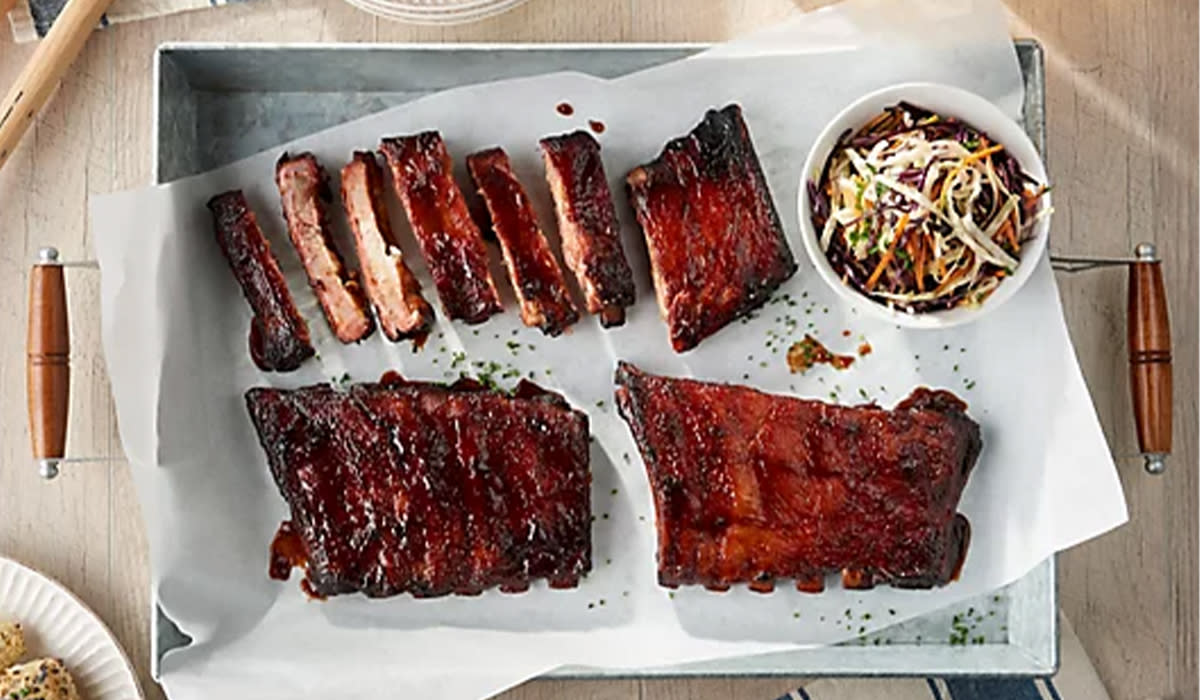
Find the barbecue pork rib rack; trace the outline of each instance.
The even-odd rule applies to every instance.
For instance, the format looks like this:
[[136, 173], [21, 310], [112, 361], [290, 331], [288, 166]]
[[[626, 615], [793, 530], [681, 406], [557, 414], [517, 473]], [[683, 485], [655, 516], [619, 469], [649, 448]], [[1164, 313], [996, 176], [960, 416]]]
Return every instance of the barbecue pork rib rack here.
[[384, 333], [391, 342], [411, 338], [418, 342], [426, 335], [434, 319], [434, 311], [422, 294], [421, 287], [405, 261], [393, 232], [384, 198], [383, 173], [372, 152], [355, 152], [351, 161], [341, 170], [341, 196], [354, 238], [363, 282]]
[[289, 371], [297, 369], [302, 362], [314, 354], [307, 324], [298, 311], [283, 275], [257, 222], [256, 217], [240, 190], [233, 190], [214, 196], [207, 204], [213, 216], [215, 233], [222, 251], [254, 314], [250, 327], [249, 346], [251, 357], [259, 368], [266, 371]]
[[374, 328], [374, 323], [366, 307], [363, 291], [347, 272], [342, 258], [335, 246], [329, 226], [326, 203], [330, 196], [326, 173], [312, 153], [304, 152], [293, 156], [285, 152], [277, 162], [275, 178], [291, 242], [306, 271], [310, 287], [318, 299], [331, 330], [341, 343], [356, 343], [370, 335]]
[[601, 325], [606, 328], [622, 325], [625, 321], [625, 309], [635, 303], [635, 287], [632, 272], [622, 246], [616, 212], [596, 139], [586, 132], [580, 131], [544, 138], [540, 142], [547, 180], [554, 202], [565, 262], [572, 271], [584, 295], [588, 312], [599, 316]]
[[689, 350], [736, 318], [762, 305], [779, 285], [797, 269], [740, 108], [732, 104], [720, 110], [709, 110], [700, 124], [687, 135], [670, 141], [656, 160], [631, 170], [626, 179], [632, 204], [646, 240], [660, 313], [667, 322], [671, 344], [677, 353]]
[[659, 582], [666, 587], [698, 584], [717, 591], [743, 583], [760, 592], [773, 590], [776, 579], [794, 579], [798, 590], [820, 592], [826, 575], [840, 572], [845, 588], [866, 589], [882, 583], [902, 588], [926, 588], [943, 585], [956, 578], [966, 554], [970, 526], [956, 506], [982, 446], [979, 427], [965, 414], [965, 405], [950, 393], [920, 388], [891, 411], [874, 406], [843, 406], [764, 393], [748, 387], [655, 376], [622, 362], [616, 373], [618, 407], [640, 448], [652, 487], [657, 517]]
[[492, 148], [467, 156], [468, 169], [487, 208], [494, 233], [499, 242], [512, 286], [520, 306], [520, 314], [524, 325], [540, 328], [547, 336], [558, 336], [579, 318], [564, 279], [563, 274], [538, 223], [527, 194], [514, 173], [507, 154], [501, 148]]
[[591, 567], [589, 436], [588, 419], [558, 396], [524, 381], [512, 395], [498, 393], [466, 379], [450, 387], [392, 379], [373, 384], [355, 384], [344, 390], [321, 384], [296, 390], [253, 388], [245, 394], [246, 403], [275, 480], [290, 509], [290, 520], [283, 523], [272, 547], [271, 577], [286, 579], [292, 565], [305, 565], [304, 590], [317, 597], [356, 592], [379, 598], [407, 592], [417, 597], [478, 593], [495, 586], [508, 593], [526, 590], [533, 579], [546, 579], [553, 588], [574, 588]]
[[489, 268], [488, 255], [480, 230], [472, 218], [462, 192], [454, 181], [452, 161], [442, 138], [435, 130], [408, 136], [386, 138], [381, 141], [381, 150], [390, 168], [396, 193], [403, 205], [447, 316], [471, 324], [481, 323], [503, 309]]

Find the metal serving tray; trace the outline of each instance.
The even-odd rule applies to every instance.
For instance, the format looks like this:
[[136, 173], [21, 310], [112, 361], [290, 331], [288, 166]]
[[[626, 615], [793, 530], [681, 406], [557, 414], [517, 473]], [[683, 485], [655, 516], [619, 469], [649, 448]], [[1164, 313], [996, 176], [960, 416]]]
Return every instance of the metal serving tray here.
[[[301, 45], [174, 43], [158, 47], [155, 64], [155, 180], [161, 183], [205, 171], [316, 131], [442, 90], [467, 84], [568, 69], [609, 78], [687, 56], [706, 48], [699, 44], [609, 45], [397, 45], [335, 44]], [[1053, 674], [1059, 665], [1055, 561], [1049, 558], [1021, 579], [1000, 591], [841, 645], [685, 665], [616, 671], [588, 668], [562, 668], [548, 675], [560, 678], [671, 677], [689, 676], [970, 675], [1030, 676]], [[1042, 49], [1034, 40], [1018, 40], [1015, 45], [1025, 80], [1025, 129], [1044, 153], [1044, 82]], [[152, 667], [156, 678], [162, 654], [189, 642], [155, 603]]]

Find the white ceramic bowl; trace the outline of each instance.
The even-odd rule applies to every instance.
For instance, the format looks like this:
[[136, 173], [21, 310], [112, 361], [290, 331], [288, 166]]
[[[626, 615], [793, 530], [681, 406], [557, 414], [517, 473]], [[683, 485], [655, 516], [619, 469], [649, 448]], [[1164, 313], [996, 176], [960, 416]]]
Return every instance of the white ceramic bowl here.
[[[842, 282], [821, 249], [811, 214], [812, 205], [807, 185], [810, 178], [818, 177], [840, 135], [849, 129], [857, 129], [889, 107], [904, 101], [945, 116], [952, 116], [988, 135], [993, 142], [1003, 144], [1027, 173], [1040, 183], [1048, 182], [1044, 165], [1035, 147], [1021, 127], [993, 104], [980, 96], [958, 88], [932, 83], [908, 83], [881, 89], [859, 98], [840, 112], [818, 136], [805, 162], [798, 199], [800, 227], [804, 246], [819, 275], [841, 298], [866, 313], [907, 327], [933, 329], [944, 328], [976, 320], [1013, 297], [1030, 277], [1046, 248], [1051, 216], [1045, 216], [1035, 224], [1030, 241], [1022, 246], [1021, 261], [1013, 275], [1003, 280], [980, 305], [919, 313], [910, 313], [890, 308]], [[1041, 201], [1044, 207], [1052, 206], [1048, 192]]]

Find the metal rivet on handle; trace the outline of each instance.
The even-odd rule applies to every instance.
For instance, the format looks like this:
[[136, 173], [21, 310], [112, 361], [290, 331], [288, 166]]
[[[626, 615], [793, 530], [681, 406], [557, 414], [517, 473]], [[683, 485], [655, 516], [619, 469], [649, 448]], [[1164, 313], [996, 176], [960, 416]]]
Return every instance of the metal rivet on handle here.
[[55, 458], [47, 458], [37, 460], [39, 473], [42, 478], [46, 480], [51, 480], [57, 477], [59, 473], [59, 464], [60, 460]]

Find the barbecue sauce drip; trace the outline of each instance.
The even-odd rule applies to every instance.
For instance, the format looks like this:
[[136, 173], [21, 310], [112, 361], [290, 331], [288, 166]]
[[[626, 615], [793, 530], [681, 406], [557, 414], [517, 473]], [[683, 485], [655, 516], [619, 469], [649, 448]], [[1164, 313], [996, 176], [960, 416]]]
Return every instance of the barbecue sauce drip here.
[[850, 367], [856, 359], [849, 355], [838, 355], [833, 353], [817, 340], [807, 333], [802, 340], [795, 343], [789, 348], [787, 355], [787, 363], [792, 373], [803, 373], [817, 364], [828, 364], [837, 370], [844, 370]]
[[601, 134], [605, 132], [606, 126], [602, 121], [596, 120], [589, 120], [588, 123], [589, 127], [593, 132], [597, 134]]
[[307, 555], [303, 542], [291, 521], [283, 521], [279, 527], [271, 543], [270, 550], [269, 577], [276, 580], [285, 581], [289, 579], [291, 569], [305, 566], [307, 562]]
[[556, 107], [556, 111], [563, 116], [570, 116], [574, 114], [574, 109], [572, 105], [568, 102], [563, 101], [559, 103]]

